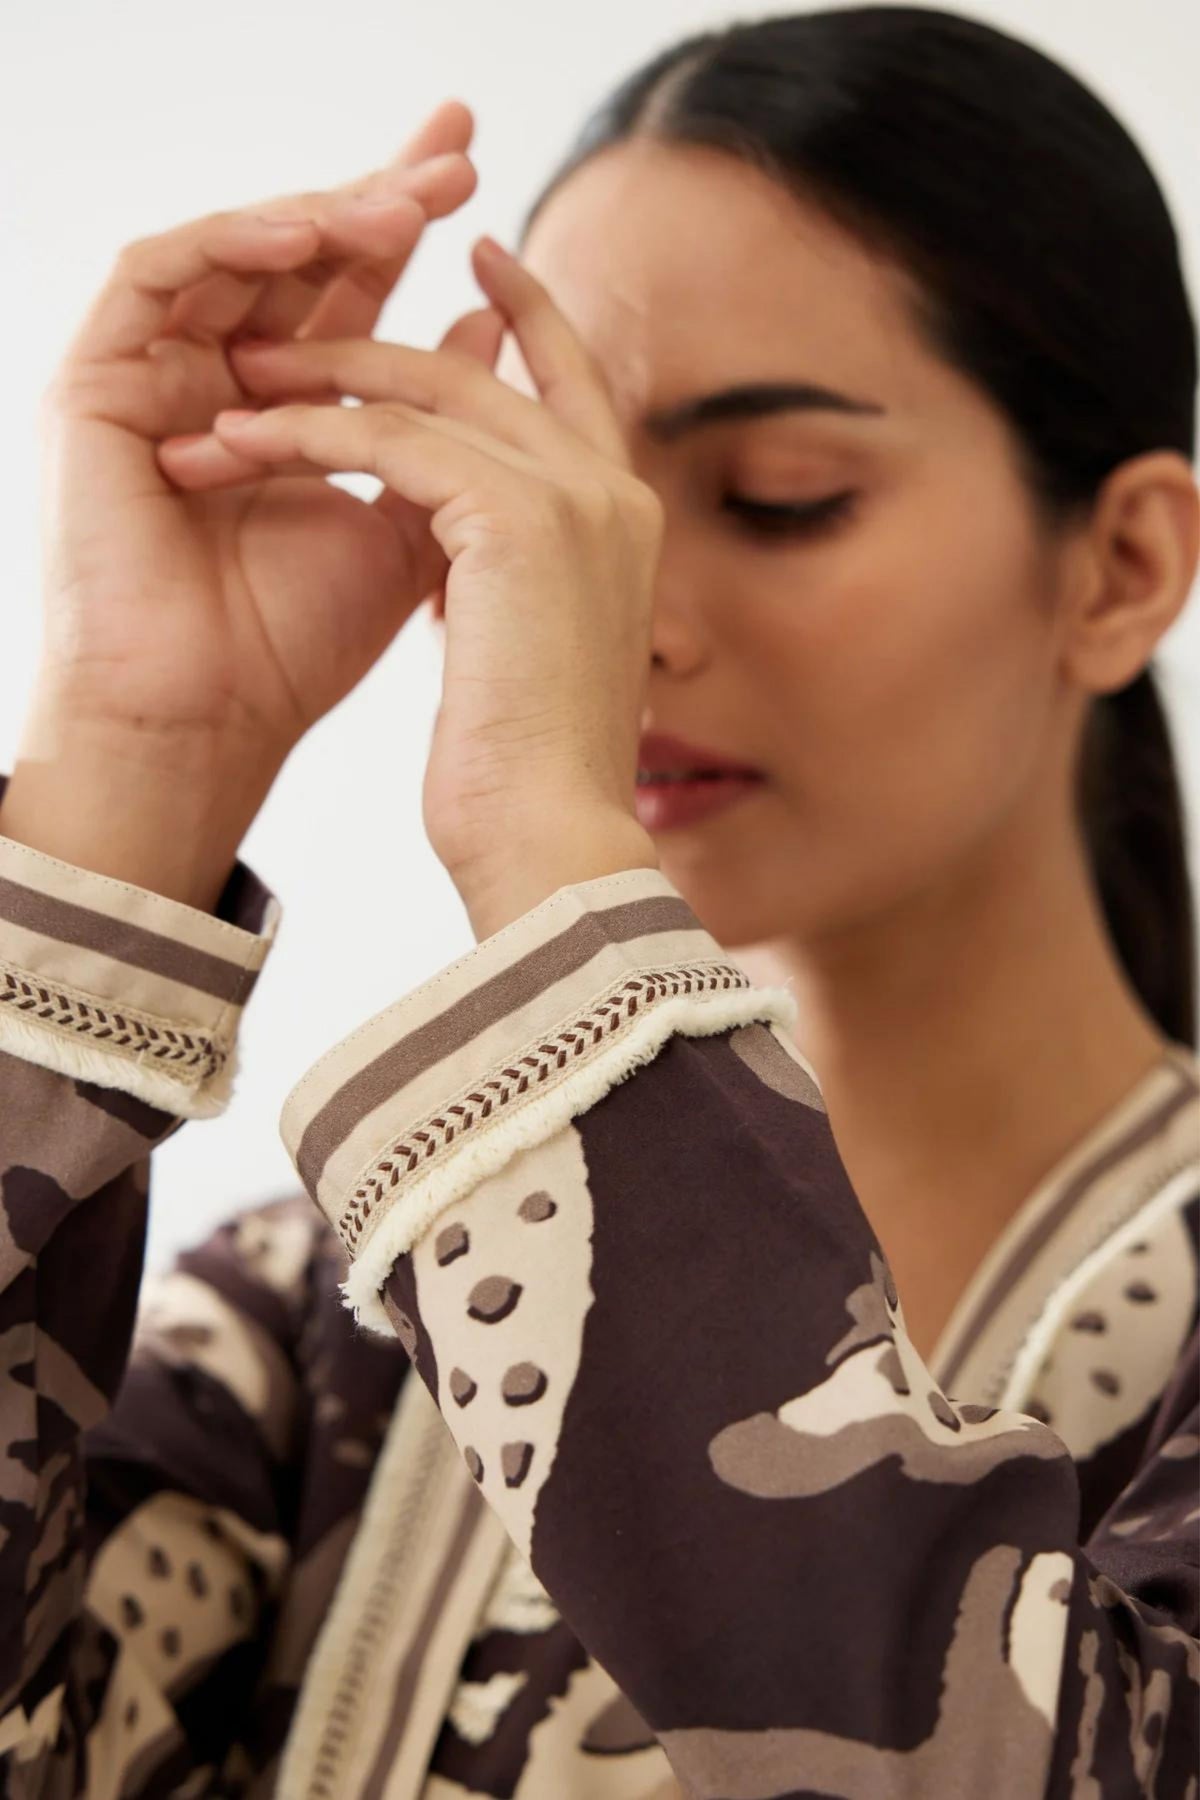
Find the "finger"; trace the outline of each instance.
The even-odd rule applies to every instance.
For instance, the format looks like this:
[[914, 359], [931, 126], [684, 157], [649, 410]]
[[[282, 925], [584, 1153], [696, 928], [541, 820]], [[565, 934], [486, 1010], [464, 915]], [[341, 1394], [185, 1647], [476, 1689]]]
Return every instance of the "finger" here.
[[451, 97], [440, 102], [401, 148], [392, 161], [395, 166], [414, 167], [429, 158], [450, 151], [466, 152], [473, 137], [475, 122], [469, 107], [459, 99]]
[[[261, 474], [261, 469], [237, 454], [210, 430], [173, 435], [162, 439], [156, 447], [160, 467], [177, 486], [193, 490], [227, 486]], [[494, 308], [486, 307], [461, 316], [445, 333], [439, 348], [456, 350], [490, 369], [494, 364], [506, 327]], [[397, 519], [412, 513], [411, 503], [384, 486], [371, 504]], [[299, 461], [276, 473], [314, 473], [315, 465]], [[340, 404], [342, 396], [336, 389], [330, 388], [329, 403]], [[306, 398], [311, 405], [316, 397], [310, 392]]]
[[[157, 461], [162, 471], [176, 488], [187, 491], [207, 491], [251, 482], [260, 483], [265, 477], [261, 461], [239, 455], [212, 433], [206, 432], [164, 440], [156, 446]], [[326, 473], [305, 460], [271, 465], [270, 475]]]
[[[370, 336], [386, 303], [411, 260], [427, 223], [455, 212], [474, 194], [478, 184], [478, 172], [462, 152], [454, 151], [423, 164], [406, 175], [406, 193], [421, 205], [424, 216], [413, 235], [403, 226], [391, 227], [388, 214], [363, 214], [363, 221], [377, 219], [379, 235], [369, 243], [363, 239], [364, 254], [342, 260], [329, 271], [310, 264], [269, 282], [236, 324], [238, 334], [277, 338], [303, 337]], [[367, 186], [364, 194], [378, 193], [378, 187]]]
[[[333, 202], [313, 199], [289, 202], [289, 215], [251, 210], [215, 214], [125, 246], [118, 255], [114, 269], [87, 314], [68, 351], [68, 362], [79, 353], [87, 362], [137, 355], [155, 338], [163, 335], [181, 290], [217, 274], [243, 278], [250, 305], [258, 286], [271, 277], [323, 258], [332, 273], [331, 257], [346, 257], [361, 250], [361, 238], [336, 215]], [[425, 217], [415, 201], [401, 196], [396, 205], [408, 213], [409, 229], [419, 229]]]
[[[364, 402], [399, 402], [482, 431], [528, 455], [559, 463], [591, 450], [591, 446], [551, 412], [541, 400], [518, 392], [497, 379], [478, 359], [447, 355], [445, 348], [432, 351], [370, 339], [230, 346], [230, 359], [240, 383], [251, 396], [272, 400], [275, 411], [287, 395], [352, 396]], [[501, 325], [500, 314], [487, 308]]]
[[[369, 335], [389, 294], [406, 268], [420, 235], [388, 228], [392, 214], [366, 211], [355, 222], [365, 234], [362, 245], [367, 254], [361, 259], [350, 258], [331, 272], [315, 262], [261, 283], [246, 305], [244, 287], [235, 297], [227, 317], [213, 317], [212, 302], [202, 302], [196, 318], [222, 336], [235, 329], [242, 334], [265, 337]], [[474, 132], [474, 117], [464, 103], [453, 98], [439, 104], [392, 160], [365, 178], [336, 191], [345, 206], [380, 193], [401, 191], [420, 204], [426, 220], [445, 217], [463, 204], [476, 189], [478, 177], [466, 154]], [[185, 329], [192, 322], [190, 313], [178, 321]]]
[[457, 422], [434, 419], [398, 402], [384, 406], [292, 405], [246, 415], [217, 414], [212, 430], [238, 455], [271, 466], [302, 459], [325, 473], [364, 473], [375, 476], [414, 505], [435, 514], [450, 501], [462, 499], [467, 490], [492, 491], [508, 476], [506, 447]]
[[[326, 232], [341, 195], [363, 182], [345, 184], [326, 194], [314, 192], [263, 201], [245, 208], [214, 213], [125, 246], [67, 349], [67, 362], [78, 356], [87, 361], [135, 355], [162, 331], [173, 307], [185, 288], [221, 272], [265, 281], [298, 268], [319, 255], [349, 258], [369, 247], [383, 255], [385, 248], [370, 225], [366, 245], [360, 233]], [[403, 165], [402, 156], [367, 178], [370, 184], [403, 195], [410, 210], [416, 204], [405, 195], [411, 177]], [[461, 135], [464, 123], [456, 105], [447, 112], [446, 127]], [[441, 130], [436, 114], [421, 130]], [[252, 289], [246, 311], [256, 297]]]
[[[440, 340], [439, 350], [455, 350], [474, 358], [491, 371], [494, 367], [506, 330], [503, 320], [493, 307], [471, 310], [452, 323]], [[420, 526], [428, 520], [411, 501], [385, 484], [370, 505], [403, 528], [411, 543], [420, 543]], [[448, 568], [438, 546], [431, 540], [430, 548], [437, 576], [443, 580]]]
[[[454, 151], [407, 171], [385, 170], [351, 186], [331, 190], [315, 213], [319, 223], [326, 221], [321, 251], [295, 269], [266, 279], [220, 271], [184, 290], [176, 299], [162, 329], [170, 334], [225, 338], [231, 334], [287, 338], [303, 330], [325, 295], [349, 274], [352, 291], [374, 297], [375, 317], [409, 261], [429, 218], [444, 216], [465, 202], [477, 187], [477, 171], [461, 152]], [[372, 273], [387, 267], [386, 285]], [[366, 317], [368, 309], [360, 305], [351, 316]], [[399, 202], [415, 201], [418, 210]]]
[[630, 467], [628, 452], [605, 377], [597, 363], [540, 281], [514, 257], [486, 238], [473, 245], [472, 261], [476, 276], [492, 304], [506, 317], [544, 405], [602, 454], [624, 468]]
[[241, 272], [222, 266], [180, 291], [164, 316], [157, 338], [184, 339], [210, 344], [251, 330], [250, 320], [261, 319], [257, 333], [291, 336], [290, 319], [301, 324], [330, 283], [367, 252], [401, 254], [407, 263], [426, 224], [424, 212], [405, 195], [389, 206], [379, 207], [346, 198], [323, 210], [319, 240], [296, 267], [269, 275], [258, 269]]

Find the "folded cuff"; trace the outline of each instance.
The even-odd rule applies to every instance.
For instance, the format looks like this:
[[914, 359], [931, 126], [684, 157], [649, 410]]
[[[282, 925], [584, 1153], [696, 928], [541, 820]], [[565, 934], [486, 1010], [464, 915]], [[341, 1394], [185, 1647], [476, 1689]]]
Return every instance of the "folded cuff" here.
[[[236, 861], [213, 915], [129, 883], [70, 864], [0, 834], [0, 1050], [74, 1077], [123, 1091], [182, 1117], [214, 1116], [227, 1106], [236, 1073], [236, 1043], [240, 1016], [275, 937], [281, 915], [280, 903], [246, 864]], [[0, 802], [9, 777], [0, 774]]]
[[445, 1209], [524, 1149], [543, 1141], [655, 1055], [671, 1034], [706, 1035], [758, 1020], [793, 1027], [797, 1002], [787, 989], [758, 987], [709, 933], [662, 871], [646, 867], [567, 885], [453, 962], [332, 1047], [287, 1095], [280, 1118], [280, 1135], [304, 1185], [338, 1233], [352, 1260], [342, 1294], [360, 1322], [394, 1336], [378, 1293], [396, 1257], [411, 1248]]

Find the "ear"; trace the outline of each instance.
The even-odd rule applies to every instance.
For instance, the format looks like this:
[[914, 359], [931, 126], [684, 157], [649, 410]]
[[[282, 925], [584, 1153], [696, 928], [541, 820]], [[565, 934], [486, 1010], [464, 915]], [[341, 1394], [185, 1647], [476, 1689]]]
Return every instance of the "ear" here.
[[1068, 620], [1065, 657], [1072, 680], [1089, 693], [1107, 693], [1125, 687], [1150, 661], [1161, 639], [1175, 622], [1190, 593], [1200, 561], [1200, 494], [1190, 462], [1179, 452], [1164, 449], [1129, 458], [1109, 475], [1096, 501], [1086, 539], [1086, 576]]

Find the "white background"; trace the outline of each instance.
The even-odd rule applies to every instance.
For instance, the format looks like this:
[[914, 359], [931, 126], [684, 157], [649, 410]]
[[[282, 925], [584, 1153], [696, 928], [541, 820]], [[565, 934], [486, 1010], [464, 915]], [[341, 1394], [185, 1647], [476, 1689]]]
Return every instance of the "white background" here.
[[[0, 768], [11, 769], [40, 639], [37, 404], [67, 341], [121, 244], [215, 209], [350, 179], [390, 158], [439, 99], [459, 97], [475, 112], [478, 191], [460, 212], [433, 226], [382, 316], [379, 335], [432, 348], [452, 317], [485, 301], [469, 272], [468, 245], [485, 231], [512, 246], [519, 219], [594, 101], [651, 52], [701, 28], [761, 14], [755, 8], [712, 9], [694, 0], [508, 0], [457, 0], [421, 7], [371, 0], [256, 0], [122, 0], [104, 7], [87, 0], [8, 1], [0, 25], [0, 330], [6, 373], [0, 500], [4, 561], [0, 710]], [[242, 1070], [229, 1110], [217, 1120], [191, 1122], [156, 1154], [148, 1263], [153, 1268], [244, 1203], [298, 1187], [276, 1129], [286, 1091], [335, 1040], [475, 942], [453, 886], [427, 846], [420, 819], [420, 787], [440, 683], [440, 651], [422, 616], [405, 628], [362, 685], [294, 751], [241, 852], [284, 902], [282, 929], [242, 1025]], [[1192, 0], [963, 0], [954, 8], [1004, 26], [1064, 61], [1101, 93], [1139, 140], [1163, 185], [1181, 236], [1194, 309], [1200, 310], [1200, 17]], [[1157, 656], [1181, 760], [1195, 851], [1200, 800], [1200, 611], [1195, 595]]]

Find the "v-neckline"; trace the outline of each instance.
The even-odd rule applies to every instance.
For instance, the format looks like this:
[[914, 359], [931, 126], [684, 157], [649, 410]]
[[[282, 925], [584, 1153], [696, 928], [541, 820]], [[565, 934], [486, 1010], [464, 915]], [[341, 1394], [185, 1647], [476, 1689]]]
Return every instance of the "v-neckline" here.
[[[1020, 1319], [1037, 1310], [1085, 1244], [1089, 1247], [1115, 1212], [1123, 1218], [1170, 1177], [1178, 1162], [1177, 1122], [1182, 1109], [1192, 1107], [1200, 1135], [1200, 1058], [1186, 1045], [1169, 1044], [1158, 1062], [1053, 1165], [1003, 1227], [961, 1292], [926, 1363], [943, 1390], [960, 1398], [986, 1398], [979, 1385], [995, 1387], [1006, 1360], [1011, 1360]], [[1009, 1304], [1019, 1286], [1020, 1306]]]

